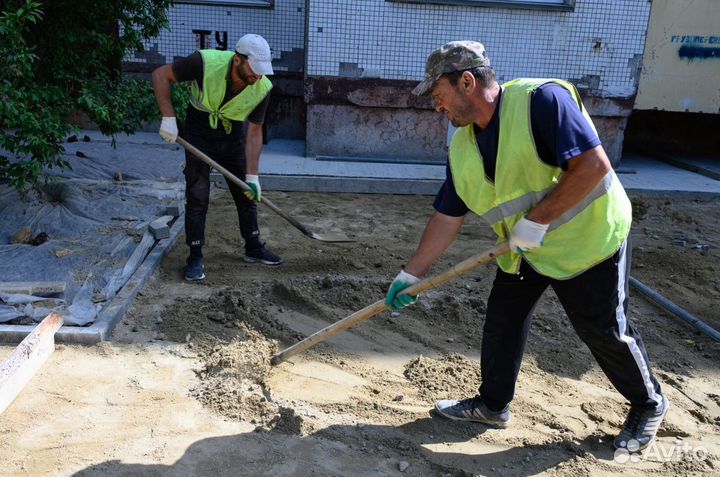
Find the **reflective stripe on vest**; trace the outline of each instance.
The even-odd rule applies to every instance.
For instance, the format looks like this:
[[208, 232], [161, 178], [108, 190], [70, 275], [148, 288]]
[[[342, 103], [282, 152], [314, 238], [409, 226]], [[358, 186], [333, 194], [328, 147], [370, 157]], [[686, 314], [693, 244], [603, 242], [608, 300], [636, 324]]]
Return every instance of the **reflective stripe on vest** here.
[[[530, 118], [530, 101], [532, 93], [543, 84], [553, 82], [565, 88], [573, 95], [587, 120], [592, 123], [574, 86], [562, 80], [532, 79], [520, 79], [504, 84], [500, 104], [500, 124], [495, 183], [490, 182], [485, 174], [482, 157], [478, 149], [472, 125], [460, 128], [454, 134], [450, 147], [450, 166], [457, 193], [472, 211], [489, 223], [498, 236], [498, 242], [505, 241], [517, 222], [550, 193], [564, 173], [561, 168], [550, 166], [540, 160], [535, 147]], [[630, 203], [614, 171], [610, 171], [585, 198], [550, 224], [542, 246], [523, 254], [527, 262], [541, 274], [558, 279], [572, 278], [615, 253], [626, 238], [631, 224], [631, 208]], [[498, 265], [504, 272], [517, 273], [522, 257], [514, 252], [497, 258]]]
[[[554, 186], [542, 192], [531, 192], [517, 198], [504, 203], [486, 212], [480, 217], [491, 225], [503, 220], [503, 218], [518, 214], [530, 209], [544, 198], [553, 188]], [[609, 171], [600, 183], [583, 200], [560, 216], [560, 217], [550, 224], [548, 231], [551, 231], [568, 222], [597, 199], [609, 191], [613, 181], [617, 179], [613, 171]]]
[[232, 127], [231, 121], [244, 121], [257, 105], [261, 103], [272, 88], [272, 84], [268, 78], [264, 76], [254, 84], [248, 85], [228, 102], [221, 106], [227, 87], [227, 76], [234, 52], [230, 51], [208, 50], [199, 50], [203, 61], [203, 91], [199, 87], [196, 81], [192, 83], [190, 104], [197, 109], [209, 114], [209, 122], [212, 129], [217, 129], [218, 119], [222, 122], [226, 133], [230, 134]]

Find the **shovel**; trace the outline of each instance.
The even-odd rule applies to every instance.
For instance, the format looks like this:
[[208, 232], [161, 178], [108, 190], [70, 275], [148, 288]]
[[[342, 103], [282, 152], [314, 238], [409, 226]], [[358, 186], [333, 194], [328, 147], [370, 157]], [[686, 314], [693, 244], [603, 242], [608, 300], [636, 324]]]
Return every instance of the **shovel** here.
[[[384, 298], [362, 309], [319, 331], [272, 357], [270, 363], [276, 365], [305, 350], [340, 333], [345, 330], [388, 309]], [[469, 258], [433, 277], [427, 278], [405, 289], [401, 292], [414, 296], [439, 286], [476, 268], [481, 265], [489, 262], [499, 256], [509, 252], [509, 247], [507, 243], [503, 243]]]
[[[304, 225], [289, 215], [284, 212], [276, 205], [266, 197], [262, 197], [261, 202], [283, 218], [309, 238], [320, 241], [340, 243], [345, 242], [353, 242], [355, 241], [341, 234], [332, 234], [334, 233], [320, 235], [310, 230]], [[237, 185], [244, 191], [252, 192], [252, 189], [243, 181], [198, 149], [181, 137], [177, 137], [176, 142], [204, 162], [224, 175], [230, 181]]]

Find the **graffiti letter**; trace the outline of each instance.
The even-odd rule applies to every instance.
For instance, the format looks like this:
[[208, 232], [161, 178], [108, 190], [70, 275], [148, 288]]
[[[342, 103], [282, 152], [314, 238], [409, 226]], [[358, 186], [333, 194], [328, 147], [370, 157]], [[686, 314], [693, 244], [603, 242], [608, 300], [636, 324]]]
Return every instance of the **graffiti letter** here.
[[203, 30], [197, 30], [193, 29], [192, 32], [199, 37], [199, 49], [205, 49], [205, 38], [212, 33], [211, 31]]
[[[227, 31], [219, 32], [221, 31], [216, 31], [215, 34], [215, 38], [217, 45], [216, 49], [221, 50], [227, 50], [228, 48], [228, 36]], [[220, 36], [220, 35], [222, 34], [222, 40]]]

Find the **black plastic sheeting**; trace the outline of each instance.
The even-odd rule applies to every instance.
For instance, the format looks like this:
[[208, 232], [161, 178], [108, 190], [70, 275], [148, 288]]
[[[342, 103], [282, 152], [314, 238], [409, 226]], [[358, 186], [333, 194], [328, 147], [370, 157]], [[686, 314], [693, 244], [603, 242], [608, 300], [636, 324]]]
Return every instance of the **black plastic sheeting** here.
[[[72, 169], [48, 171], [54, 181], [48, 185], [40, 185], [24, 194], [19, 193], [5, 184], [0, 184], [0, 282], [27, 282], [66, 281], [66, 290], [61, 296], [47, 297], [0, 293], [0, 323], [16, 323], [23, 320], [39, 321], [51, 311], [61, 311], [65, 316], [65, 324], [84, 325], [93, 322], [97, 314], [131, 276], [154, 245], [155, 241], [151, 234], [143, 231], [147, 223], [164, 214], [168, 206], [184, 201], [184, 183], [182, 175], [183, 155], [177, 146], [135, 142], [132, 137], [118, 142], [118, 148], [112, 149], [109, 139], [67, 144], [65, 159], [71, 163]], [[12, 237], [25, 227], [38, 244], [11, 243]]]

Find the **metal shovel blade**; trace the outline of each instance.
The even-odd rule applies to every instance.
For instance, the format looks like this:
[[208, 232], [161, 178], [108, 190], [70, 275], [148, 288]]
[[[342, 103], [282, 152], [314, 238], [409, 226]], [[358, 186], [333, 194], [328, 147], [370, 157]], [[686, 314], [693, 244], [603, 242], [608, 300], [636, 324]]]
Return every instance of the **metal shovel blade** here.
[[356, 241], [340, 233], [327, 233], [322, 235], [312, 232], [311, 233], [310, 238], [321, 241], [325, 242], [340, 243], [351, 243]]

